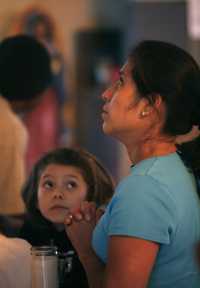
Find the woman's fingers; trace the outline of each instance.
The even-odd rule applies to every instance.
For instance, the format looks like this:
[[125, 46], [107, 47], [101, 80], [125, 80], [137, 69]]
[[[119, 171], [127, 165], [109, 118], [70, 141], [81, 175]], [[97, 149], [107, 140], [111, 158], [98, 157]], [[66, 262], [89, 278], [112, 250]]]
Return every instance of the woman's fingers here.
[[96, 208], [96, 204], [93, 202], [84, 201], [81, 205], [80, 209], [80, 213], [81, 212], [84, 219], [84, 220], [89, 221], [90, 221], [95, 218]]
[[64, 220], [64, 224], [68, 226], [72, 224], [74, 220], [78, 222], [84, 220], [89, 222], [90, 221], [96, 217], [96, 204], [93, 202], [92, 202], [85, 201], [81, 203], [80, 209], [72, 212], [73, 211], [69, 211]]
[[73, 220], [73, 215], [70, 213], [69, 213], [65, 216], [64, 223], [64, 224], [68, 226], [72, 224]]

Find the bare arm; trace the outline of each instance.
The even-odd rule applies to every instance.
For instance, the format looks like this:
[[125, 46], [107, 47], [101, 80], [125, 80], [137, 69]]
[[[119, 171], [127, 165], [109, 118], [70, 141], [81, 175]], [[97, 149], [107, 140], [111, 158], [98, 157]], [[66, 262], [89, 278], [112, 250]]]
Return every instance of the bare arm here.
[[108, 262], [106, 266], [99, 260], [93, 251], [91, 251], [91, 254], [84, 255], [80, 255], [80, 259], [86, 271], [90, 288], [143, 288], [147, 287], [149, 279], [156, 257], [159, 247], [156, 243], [136, 238], [128, 237], [116, 236], [112, 236], [109, 241], [108, 254]]
[[[91, 288], [103, 288], [105, 266], [99, 259], [96, 255], [92, 248], [91, 243], [92, 233], [94, 228], [96, 224], [96, 212], [96, 208], [94, 203], [85, 202], [81, 205], [80, 212], [73, 213], [66, 216], [65, 222], [66, 232], [78, 254], [79, 258], [83, 265], [85, 269], [87, 275], [89, 286]], [[72, 219], [72, 215], [73, 214], [73, 221]]]
[[106, 267], [106, 271], [105, 286], [102, 288], [143, 288], [147, 287], [149, 278], [156, 258], [159, 247], [159, 245], [153, 242], [131, 237], [117, 236], [112, 236], [109, 241], [108, 252], [108, 262]]
[[73, 244], [86, 271], [90, 288], [143, 288], [147, 287], [150, 275], [159, 249], [159, 245], [153, 242], [132, 237], [118, 236], [112, 236], [109, 238], [108, 249], [108, 260], [106, 266], [101, 262], [92, 249], [91, 244], [91, 237], [95, 222], [92, 217], [86, 221], [85, 215], [83, 218], [73, 222], [67, 229], [67, 233]]
[[105, 279], [105, 266], [91, 249], [91, 253], [86, 255], [79, 255], [79, 258], [82, 263], [84, 267], [86, 272], [89, 285], [90, 288], [102, 288], [104, 287]]

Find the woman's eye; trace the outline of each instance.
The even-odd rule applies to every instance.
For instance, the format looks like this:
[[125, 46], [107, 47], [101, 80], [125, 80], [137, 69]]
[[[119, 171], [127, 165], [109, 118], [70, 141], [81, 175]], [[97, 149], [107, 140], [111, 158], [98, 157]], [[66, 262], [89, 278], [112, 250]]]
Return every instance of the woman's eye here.
[[124, 81], [122, 77], [120, 77], [115, 84], [115, 87], [118, 88], [119, 88], [123, 85]]
[[124, 84], [124, 80], [123, 77], [120, 77], [118, 81], [118, 86], [122, 86]]

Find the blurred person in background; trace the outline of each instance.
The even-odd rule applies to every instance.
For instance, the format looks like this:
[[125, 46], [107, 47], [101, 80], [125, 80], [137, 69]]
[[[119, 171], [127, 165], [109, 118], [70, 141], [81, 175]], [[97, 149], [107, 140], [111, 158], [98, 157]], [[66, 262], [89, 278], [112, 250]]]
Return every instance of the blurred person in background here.
[[32, 168], [33, 164], [41, 157], [43, 153], [55, 148], [62, 144], [66, 144], [64, 138], [67, 132], [63, 122], [63, 110], [67, 94], [66, 90], [65, 79], [66, 68], [63, 56], [60, 50], [57, 46], [56, 26], [51, 16], [41, 9], [31, 7], [22, 14], [20, 27], [21, 33], [33, 36], [45, 46], [50, 54], [52, 74], [52, 82], [50, 87], [43, 94], [39, 105], [33, 110], [25, 115], [24, 122], [29, 132], [29, 138], [26, 161], [28, 173]]
[[25, 157], [27, 142], [27, 132], [25, 127], [21, 120], [16, 114], [31, 109], [39, 102], [41, 93], [50, 85], [51, 79], [50, 59], [49, 54], [45, 47], [38, 41], [32, 37], [28, 36], [20, 35], [6, 38], [0, 43], [0, 131], [0, 156], [1, 160], [0, 171], [0, 214], [16, 214], [24, 212], [24, 206], [21, 197], [21, 189], [25, 179]]

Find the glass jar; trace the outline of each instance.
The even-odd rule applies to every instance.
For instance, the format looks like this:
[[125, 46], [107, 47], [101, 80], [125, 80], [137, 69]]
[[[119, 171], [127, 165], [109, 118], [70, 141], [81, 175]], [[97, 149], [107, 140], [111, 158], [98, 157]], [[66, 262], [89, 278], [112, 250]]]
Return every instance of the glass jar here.
[[57, 247], [53, 246], [32, 246], [31, 251], [32, 258], [31, 265], [31, 288], [58, 288], [58, 254]]

